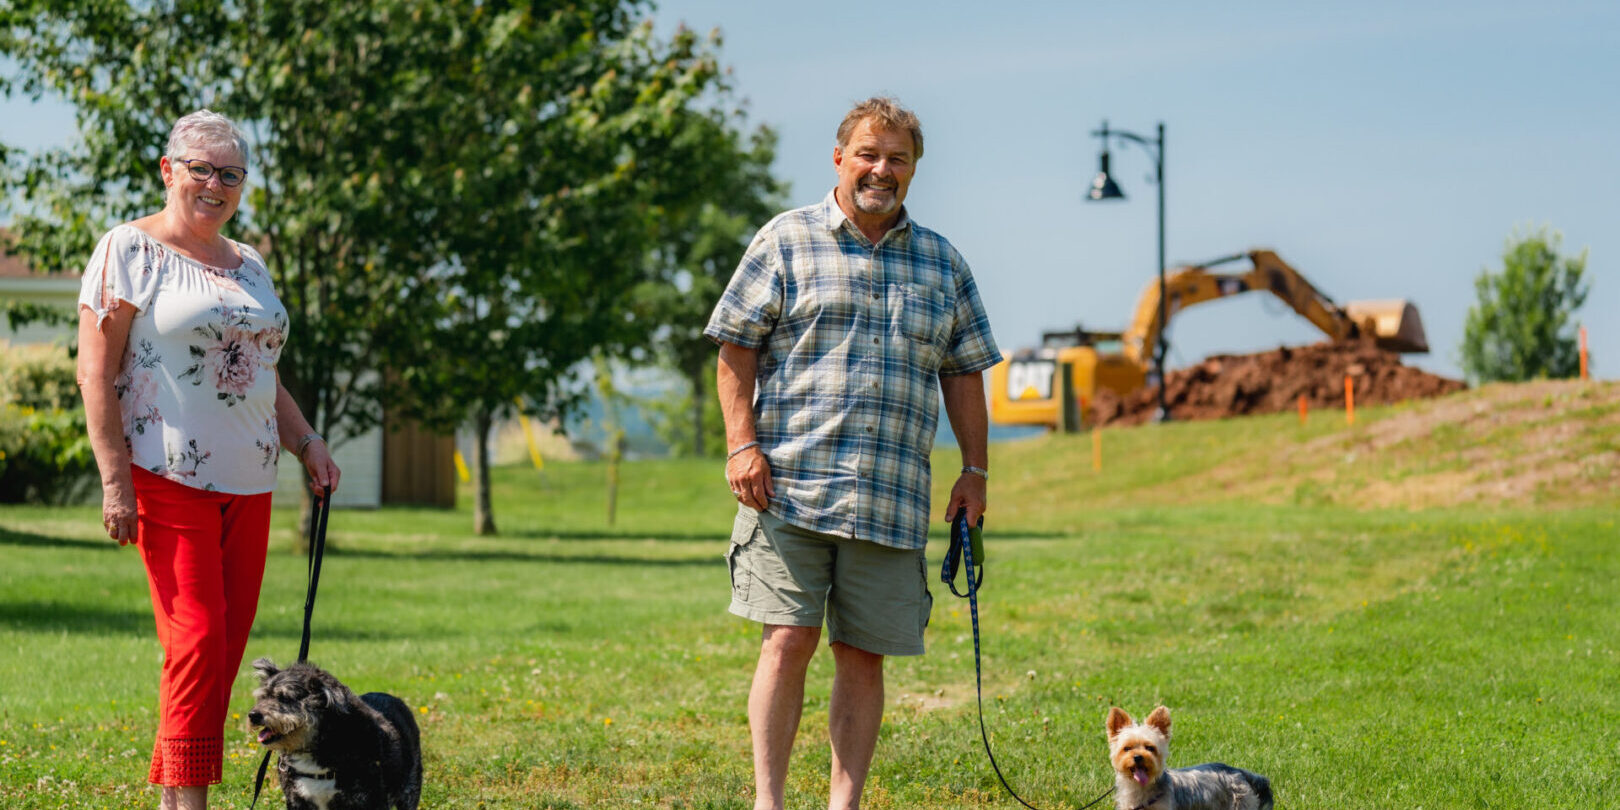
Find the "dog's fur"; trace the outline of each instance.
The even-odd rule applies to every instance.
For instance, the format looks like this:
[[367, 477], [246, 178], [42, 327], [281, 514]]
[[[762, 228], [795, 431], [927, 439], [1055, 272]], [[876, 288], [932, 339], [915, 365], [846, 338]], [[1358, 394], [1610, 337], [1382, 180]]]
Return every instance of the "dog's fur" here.
[[420, 798], [422, 774], [419, 730], [409, 707], [396, 696], [375, 692], [357, 696], [328, 672], [302, 661], [280, 670], [269, 658], [260, 658], [252, 664], [260, 679], [248, 720], [260, 743], [278, 754], [277, 772], [288, 810], [416, 810]]
[[1135, 724], [1129, 714], [1116, 707], [1110, 709], [1106, 723], [1112, 766], [1116, 773], [1117, 803], [1119, 810], [1270, 810], [1273, 804], [1269, 780], [1264, 776], [1220, 763], [1212, 763], [1177, 769], [1167, 769], [1171, 723], [1168, 709], [1160, 705], [1140, 724]]

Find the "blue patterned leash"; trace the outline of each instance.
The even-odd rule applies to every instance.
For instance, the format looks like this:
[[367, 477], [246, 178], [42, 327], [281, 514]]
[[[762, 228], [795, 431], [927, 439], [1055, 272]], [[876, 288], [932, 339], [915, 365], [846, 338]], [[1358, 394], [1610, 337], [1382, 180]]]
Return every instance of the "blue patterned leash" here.
[[[953, 521], [951, 540], [942, 565], [941, 578], [956, 597], [969, 599], [974, 646], [975, 677], [979, 724], [984, 750], [1001, 785], [1017, 802], [1030, 810], [1040, 810], [1017, 794], [1005, 778], [992, 752], [984, 717], [982, 681], [981, 640], [977, 593], [983, 582], [984, 549], [982, 538], [983, 517], [979, 519], [977, 527], [969, 527], [965, 509], [958, 511]], [[967, 579], [967, 594], [957, 591], [955, 580], [959, 564], [965, 567]], [[1095, 799], [1076, 810], [1083, 810], [1093, 807], [1114, 792], [1115, 788], [1111, 787]], [[974, 551], [976, 544], [979, 552], [976, 575]], [[975, 543], [973, 528], [978, 528], [980, 535]]]

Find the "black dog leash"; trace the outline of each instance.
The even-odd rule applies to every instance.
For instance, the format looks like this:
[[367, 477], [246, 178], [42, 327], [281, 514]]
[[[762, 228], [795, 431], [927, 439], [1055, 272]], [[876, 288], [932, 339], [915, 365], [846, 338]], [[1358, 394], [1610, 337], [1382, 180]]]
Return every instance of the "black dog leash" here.
[[[317, 500], [319, 508], [318, 515], [312, 516], [309, 525], [307, 567], [308, 581], [298, 662], [306, 662], [311, 637], [312, 619], [321, 566], [323, 559], [331, 497], [331, 488], [327, 485]], [[250, 809], [256, 806], [267, 771], [271, 751], [266, 750], [256, 775], [254, 793]]]
[[[983, 712], [981, 646], [977, 591], [983, 582], [984, 550], [982, 534], [976, 539], [966, 519], [966, 510], [959, 510], [954, 519], [951, 539], [942, 565], [941, 578], [956, 597], [969, 599], [974, 643], [976, 691], [979, 723], [984, 750], [1001, 785], [1017, 802], [1030, 810], [1041, 810], [1019, 796], [1004, 777], [992, 752]], [[966, 569], [967, 594], [957, 591], [955, 580], [959, 564]], [[1107, 791], [1077, 810], [1085, 810], [1096, 805], [1115, 791], [1111, 786]], [[975, 574], [975, 549], [978, 553], [978, 572]], [[983, 520], [981, 515], [976, 528], [982, 532]]]
[[306, 662], [310, 643], [313, 612], [326, 540], [331, 488], [327, 486], [319, 500], [319, 510], [318, 519], [311, 519], [307, 565], [307, 575], [308, 581], [298, 662]]

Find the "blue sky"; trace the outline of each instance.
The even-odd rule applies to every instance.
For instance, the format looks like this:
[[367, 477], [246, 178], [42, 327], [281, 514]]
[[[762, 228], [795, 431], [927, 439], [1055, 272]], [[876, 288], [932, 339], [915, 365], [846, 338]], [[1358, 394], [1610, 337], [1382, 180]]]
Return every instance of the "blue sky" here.
[[[907, 203], [914, 218], [950, 237], [972, 264], [1002, 348], [1032, 345], [1046, 328], [1121, 328], [1155, 268], [1155, 196], [1148, 153], [1134, 147], [1114, 150], [1114, 169], [1130, 200], [1106, 205], [1082, 202], [1082, 193], [1097, 169], [1098, 141], [1088, 134], [1102, 122], [1147, 135], [1160, 120], [1167, 126], [1167, 254], [1172, 265], [1269, 246], [1336, 300], [1408, 298], [1421, 309], [1433, 351], [1408, 362], [1457, 377], [1457, 347], [1480, 270], [1498, 267], [1504, 242], [1516, 228], [1549, 225], [1563, 233], [1566, 253], [1589, 249], [1590, 299], [1580, 315], [1591, 331], [1596, 373], [1620, 377], [1620, 322], [1612, 317], [1620, 284], [1620, 4], [1610, 2], [1104, 3], [872, 2], [842, 5], [704, 0], [667, 0], [653, 13], [661, 25], [723, 30], [723, 58], [754, 122], [773, 125], [781, 135], [778, 172], [792, 183], [793, 204], [814, 202], [832, 186], [833, 130], [850, 103], [876, 93], [894, 94], [921, 115], [928, 145]], [[1317, 332], [1273, 298], [1251, 295], [1191, 308], [1172, 322], [1172, 368], [1214, 354], [1317, 341]], [[31, 147], [72, 138], [72, 114], [59, 104], [14, 101], [0, 106], [0, 141]]]
[[[813, 201], [831, 187], [833, 130], [850, 103], [873, 93], [895, 93], [922, 117], [927, 148], [907, 203], [914, 217], [950, 237], [972, 264], [1003, 349], [1032, 345], [1047, 328], [1121, 328], [1156, 268], [1155, 196], [1148, 153], [1134, 147], [1114, 151], [1114, 168], [1130, 200], [1111, 204], [1082, 202], [1081, 194], [1097, 170], [1099, 122], [1149, 135], [1160, 120], [1166, 124], [1167, 255], [1173, 266], [1268, 245], [1336, 300], [1408, 297], [1422, 310], [1433, 352], [1408, 361], [1432, 371], [1458, 376], [1456, 349], [1478, 272], [1498, 265], [1504, 241], [1519, 226], [1547, 224], [1563, 232], [1567, 252], [1590, 248], [1591, 297], [1580, 315], [1589, 324], [1598, 373], [1620, 376], [1620, 325], [1611, 317], [1620, 283], [1620, 4], [1448, 2], [1087, 3], [881, 2], [843, 6], [666, 0], [656, 16], [701, 30], [722, 28], [725, 58], [754, 118], [782, 133], [779, 165], [798, 203]], [[1172, 367], [1218, 352], [1258, 350], [1318, 340], [1319, 333], [1270, 296], [1250, 295], [1188, 309], [1172, 322]]]

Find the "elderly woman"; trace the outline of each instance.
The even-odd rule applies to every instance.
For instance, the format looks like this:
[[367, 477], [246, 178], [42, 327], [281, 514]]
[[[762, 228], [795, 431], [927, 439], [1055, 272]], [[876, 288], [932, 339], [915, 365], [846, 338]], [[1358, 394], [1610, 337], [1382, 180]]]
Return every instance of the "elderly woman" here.
[[264, 570], [271, 500], [281, 446], [300, 458], [313, 488], [337, 487], [340, 471], [280, 380], [275, 367], [288, 330], [288, 315], [275, 293], [264, 261], [253, 248], [220, 234], [240, 204], [249, 153], [242, 133], [224, 116], [202, 109], [175, 122], [159, 167], [168, 194], [162, 211], [116, 227], [102, 237], [85, 270], [80, 300], [78, 380], [85, 404], [89, 433], [103, 484], [103, 522], [111, 540], [138, 546], [147, 572], [159, 640], [164, 650], [158, 730], [148, 780], [162, 786], [162, 809], [206, 808], [208, 785], [221, 782], [223, 733], [231, 691], [254, 618]]

